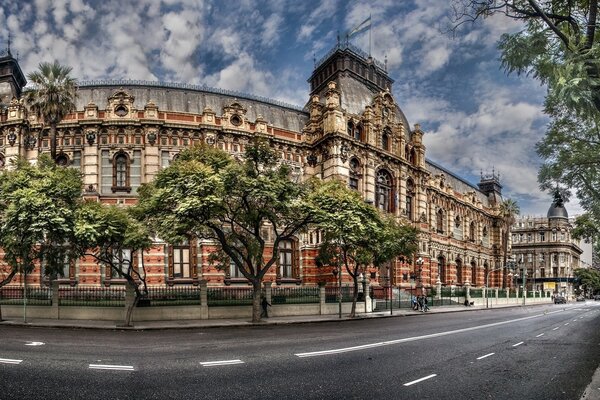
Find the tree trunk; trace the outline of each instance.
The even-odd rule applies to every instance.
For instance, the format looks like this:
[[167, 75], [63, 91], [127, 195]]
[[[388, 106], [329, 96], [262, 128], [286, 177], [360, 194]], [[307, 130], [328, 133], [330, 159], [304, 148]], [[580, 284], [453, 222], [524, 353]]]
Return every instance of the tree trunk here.
[[261, 285], [261, 280], [257, 279], [253, 281], [253, 292], [252, 315], [252, 322], [257, 323], [261, 321], [261, 294], [262, 290]]
[[354, 285], [353, 290], [353, 297], [352, 306], [350, 314], [350, 318], [354, 318], [356, 315], [356, 306], [358, 295], [358, 279], [356, 273], [352, 275]]
[[128, 307], [124, 323], [124, 326], [129, 327], [133, 326], [132, 325], [131, 320], [132, 320], [133, 312], [139, 301], [139, 297], [136, 292], [134, 299], [134, 300]]
[[56, 123], [52, 123], [51, 122], [49, 131], [50, 139], [50, 153], [52, 160], [52, 161], [56, 162], [56, 152], [57, 148], [56, 133]]

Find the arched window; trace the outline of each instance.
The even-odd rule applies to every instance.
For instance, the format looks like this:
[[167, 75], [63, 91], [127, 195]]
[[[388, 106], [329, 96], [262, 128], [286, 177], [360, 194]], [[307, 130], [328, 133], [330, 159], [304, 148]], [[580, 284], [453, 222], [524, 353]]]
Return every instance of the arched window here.
[[478, 281], [477, 276], [477, 269], [476, 264], [474, 260], [472, 260], [471, 263], [471, 282], [473, 286], [476, 286]]
[[382, 148], [387, 151], [390, 151], [390, 134], [387, 130], [383, 132], [382, 137]]
[[355, 158], [351, 158], [349, 162], [349, 178], [348, 182], [349, 188], [359, 191], [360, 171], [360, 165], [359, 161]]
[[354, 133], [354, 139], [359, 140], [359, 141], [362, 140], [362, 127], [361, 125], [357, 125], [355, 128]]
[[445, 283], [447, 278], [447, 273], [446, 268], [447, 270], [444, 257], [440, 255], [437, 260], [438, 262], [438, 279], [443, 283]]
[[414, 219], [414, 198], [415, 192], [414, 183], [412, 179], [408, 179], [406, 185], [407, 194], [406, 195], [406, 202], [405, 206], [407, 218], [411, 221], [415, 220]]
[[471, 242], [475, 242], [475, 222], [473, 221], [471, 221], [469, 228], [469, 239]]
[[112, 190], [113, 192], [120, 191], [125, 191], [129, 192], [131, 190], [130, 183], [130, 177], [129, 158], [127, 154], [123, 152], [119, 152], [114, 156], [113, 163], [113, 185]]
[[62, 153], [56, 156], [56, 163], [57, 165], [65, 167], [69, 165], [69, 158], [66, 154]]
[[464, 273], [463, 268], [462, 260], [460, 259], [456, 259], [455, 262], [456, 264], [457, 284], [462, 284], [463, 282], [464, 277], [463, 274]]
[[393, 212], [393, 200], [392, 178], [390, 174], [385, 170], [378, 170], [376, 177], [376, 207], [381, 210], [387, 212]]
[[442, 209], [441, 208], [437, 210], [436, 217], [436, 229], [437, 233], [444, 233], [444, 213]]

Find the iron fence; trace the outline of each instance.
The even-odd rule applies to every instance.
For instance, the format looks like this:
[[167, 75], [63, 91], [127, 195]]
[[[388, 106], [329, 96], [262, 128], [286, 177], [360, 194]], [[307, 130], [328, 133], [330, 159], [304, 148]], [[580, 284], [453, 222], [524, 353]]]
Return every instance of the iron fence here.
[[194, 286], [183, 286], [181, 287], [168, 287], [164, 288], [158, 287], [148, 287], [148, 294], [139, 300], [138, 307], [150, 306], [165, 306], [188, 305], [201, 305], [200, 287]]
[[320, 287], [276, 287], [272, 289], [272, 304], [291, 304], [320, 303]]
[[329, 286], [325, 287], [325, 303], [335, 303], [339, 301], [339, 296], [341, 293], [342, 302], [352, 302], [353, 298], [353, 286], [346, 285], [339, 287], [333, 286]]
[[481, 289], [470, 289], [470, 297], [473, 298], [482, 298], [483, 296], [483, 290]]
[[208, 306], [228, 306], [247, 305], [251, 305], [253, 300], [253, 288], [242, 288], [220, 287], [209, 287], [207, 290], [207, 294]]
[[[27, 305], [52, 305], [52, 292], [50, 288], [44, 287], [27, 287], [25, 295]], [[22, 305], [24, 296], [24, 287], [4, 287], [0, 289], [0, 304], [5, 305]]]
[[125, 303], [125, 287], [121, 286], [115, 286], [113, 287], [64, 287], [59, 288], [58, 298], [60, 306], [84, 306], [107, 307], [122, 307]]

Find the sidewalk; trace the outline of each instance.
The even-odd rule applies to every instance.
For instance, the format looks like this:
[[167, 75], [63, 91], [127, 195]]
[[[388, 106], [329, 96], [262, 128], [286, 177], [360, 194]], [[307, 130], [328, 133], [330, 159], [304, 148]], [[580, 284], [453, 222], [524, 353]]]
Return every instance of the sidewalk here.
[[[25, 322], [18, 318], [8, 318], [0, 322], [0, 326], [20, 326], [54, 328], [100, 329], [109, 330], [154, 330], [177, 329], [190, 329], [228, 327], [260, 326], [328, 322], [361, 320], [373, 318], [381, 318], [415, 316], [440, 313], [477, 311], [487, 309], [483, 306], [442, 306], [434, 307], [426, 313], [409, 309], [394, 309], [391, 316], [389, 310], [358, 314], [356, 318], [349, 318], [345, 313], [340, 320], [338, 314], [279, 317], [272, 317], [255, 324], [249, 320], [243, 319], [182, 320], [170, 321], [143, 321], [135, 322], [133, 327], [118, 326], [123, 322], [119, 321], [84, 320], [44, 319], [35, 318], [29, 319]], [[519, 305], [498, 305], [493, 308], [522, 307]]]

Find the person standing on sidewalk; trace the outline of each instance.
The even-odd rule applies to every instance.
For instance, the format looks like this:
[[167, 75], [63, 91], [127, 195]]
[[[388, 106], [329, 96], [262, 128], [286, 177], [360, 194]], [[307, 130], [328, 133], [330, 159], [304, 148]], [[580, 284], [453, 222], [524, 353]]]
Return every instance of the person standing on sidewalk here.
[[271, 305], [267, 300], [265, 296], [262, 297], [261, 305], [262, 309], [261, 318], [269, 318], [268, 313], [268, 308], [266, 308], [271, 306]]
[[428, 300], [426, 296], [423, 296], [423, 308], [424, 312], [428, 311], [431, 309], [428, 306]]
[[417, 299], [418, 305], [418, 310], [421, 310], [419, 311], [424, 312], [424, 303], [423, 296], [421, 295], [419, 295]]

